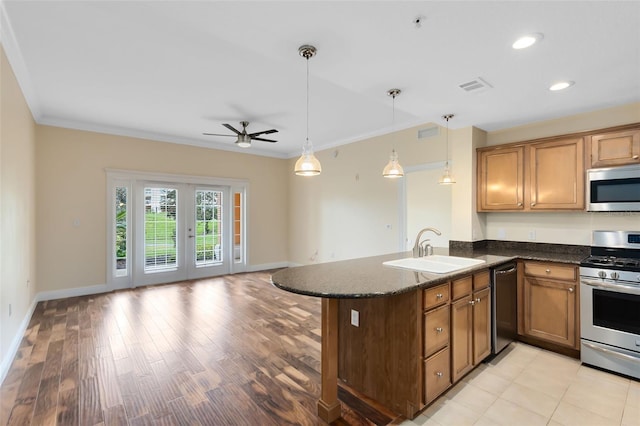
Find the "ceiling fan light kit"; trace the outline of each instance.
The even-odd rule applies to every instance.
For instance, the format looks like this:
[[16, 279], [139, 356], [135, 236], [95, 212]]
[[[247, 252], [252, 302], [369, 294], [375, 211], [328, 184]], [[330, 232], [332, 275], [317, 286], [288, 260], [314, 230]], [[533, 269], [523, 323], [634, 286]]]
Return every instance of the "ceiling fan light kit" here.
[[[404, 172], [402, 167], [399, 163], [398, 159], [398, 155], [395, 149], [393, 147], [390, 157], [389, 161], [383, 170], [383, 177], [388, 178], [400, 178], [404, 176]], [[401, 93], [401, 89], [391, 89], [387, 91], [387, 95], [391, 96], [393, 99], [392, 131], [392, 136], [394, 140], [394, 146], [395, 144], [395, 97]]]
[[313, 176], [321, 174], [321, 164], [314, 154], [312, 144], [309, 138], [309, 59], [315, 55], [317, 50], [314, 46], [308, 45], [303, 45], [298, 48], [299, 55], [306, 59], [306, 64], [306, 139], [303, 145], [303, 149], [301, 157], [296, 161], [294, 169], [295, 174], [301, 176]]

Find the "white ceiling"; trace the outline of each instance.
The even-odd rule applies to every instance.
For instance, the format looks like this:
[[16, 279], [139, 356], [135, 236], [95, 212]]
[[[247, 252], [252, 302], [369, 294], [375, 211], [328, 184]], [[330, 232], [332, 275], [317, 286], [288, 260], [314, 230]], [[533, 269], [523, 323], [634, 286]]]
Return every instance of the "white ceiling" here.
[[[352, 1], [254, 1], [217, 2], [213, 1], [47, 1], [2, 1], [2, 42], [37, 122], [237, 151], [232, 138], [202, 136], [203, 132], [228, 134], [222, 122], [238, 127], [241, 120], [250, 120], [249, 132], [277, 128], [280, 132], [268, 136], [280, 141], [274, 145], [256, 141], [247, 152], [280, 157], [297, 156], [305, 136], [305, 110], [306, 63], [298, 54], [299, 45], [310, 43], [319, 51], [310, 61], [310, 138], [317, 150], [391, 131], [392, 101], [385, 91], [396, 86], [404, 91], [396, 100], [395, 129], [431, 122], [445, 125], [440, 115], [454, 113], [450, 128], [474, 126], [490, 131], [536, 121], [640, 101], [640, 1], [533, 1]], [[545, 34], [542, 42], [519, 52], [510, 47], [517, 37], [534, 31]], [[494, 87], [483, 93], [465, 93], [457, 86], [480, 76]], [[548, 85], [564, 78], [577, 83], [563, 92], [549, 92]], [[416, 28], [412, 21], [418, 16], [423, 17], [421, 28]]]

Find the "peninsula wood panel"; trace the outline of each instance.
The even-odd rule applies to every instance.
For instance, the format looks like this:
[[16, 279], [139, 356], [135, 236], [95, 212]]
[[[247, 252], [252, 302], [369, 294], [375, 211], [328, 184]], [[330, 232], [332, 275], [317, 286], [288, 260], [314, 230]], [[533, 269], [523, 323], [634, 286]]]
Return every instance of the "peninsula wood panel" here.
[[[339, 368], [338, 377], [348, 385], [399, 414], [412, 418], [423, 407], [422, 362], [422, 312], [423, 296], [422, 291], [414, 291], [394, 296], [369, 299], [339, 299]], [[359, 327], [352, 326], [350, 322], [352, 309], [359, 312]]]
[[640, 163], [640, 129], [632, 129], [630, 130], [606, 133], [590, 136], [589, 141], [590, 164], [591, 168], [618, 166], [623, 165]]

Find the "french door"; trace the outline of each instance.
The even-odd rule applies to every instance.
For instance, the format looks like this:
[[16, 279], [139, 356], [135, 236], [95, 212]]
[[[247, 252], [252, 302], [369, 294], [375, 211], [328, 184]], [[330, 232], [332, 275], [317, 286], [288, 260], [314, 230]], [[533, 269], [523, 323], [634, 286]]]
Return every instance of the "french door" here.
[[230, 272], [233, 259], [233, 204], [230, 187], [163, 182], [139, 181], [134, 189], [135, 199], [141, 201], [136, 204], [134, 223], [134, 254], [133, 277], [135, 285], [147, 285], [226, 274]]

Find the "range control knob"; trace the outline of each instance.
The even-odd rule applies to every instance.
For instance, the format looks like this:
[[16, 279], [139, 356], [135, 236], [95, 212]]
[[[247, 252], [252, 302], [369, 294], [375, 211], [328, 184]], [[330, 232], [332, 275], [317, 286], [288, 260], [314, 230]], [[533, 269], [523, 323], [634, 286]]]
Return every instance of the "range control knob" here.
[[606, 272], [604, 271], [598, 271], [598, 276], [603, 279], [606, 278]]
[[611, 275], [611, 279], [616, 280], [620, 279], [619, 278], [619, 273], [617, 272], [611, 272], [610, 277]]

